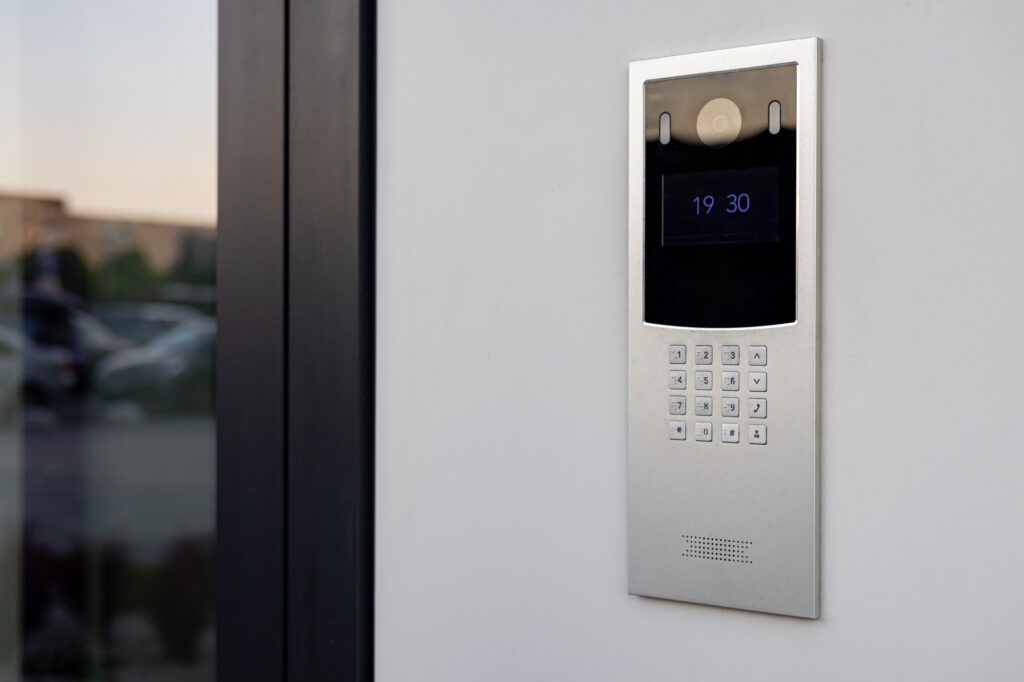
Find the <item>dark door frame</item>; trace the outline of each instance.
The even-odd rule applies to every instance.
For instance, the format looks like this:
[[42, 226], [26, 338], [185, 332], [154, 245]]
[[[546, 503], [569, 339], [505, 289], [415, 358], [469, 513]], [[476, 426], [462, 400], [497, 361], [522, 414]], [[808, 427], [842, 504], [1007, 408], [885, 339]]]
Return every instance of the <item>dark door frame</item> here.
[[217, 603], [218, 681], [372, 680], [373, 674], [373, 568], [375, 8], [374, 0], [219, 0], [219, 164], [217, 413], [218, 421], [218, 552]]

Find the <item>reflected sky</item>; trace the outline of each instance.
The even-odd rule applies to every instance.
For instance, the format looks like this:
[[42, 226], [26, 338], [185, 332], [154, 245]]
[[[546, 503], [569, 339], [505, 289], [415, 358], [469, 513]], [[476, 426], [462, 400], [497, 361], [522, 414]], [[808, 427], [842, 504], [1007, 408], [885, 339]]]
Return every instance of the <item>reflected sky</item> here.
[[144, 218], [214, 225], [216, 209], [216, 0], [176, 0], [167, 3], [132, 0], [0, 0], [0, 189], [9, 192], [61, 195], [74, 213]]

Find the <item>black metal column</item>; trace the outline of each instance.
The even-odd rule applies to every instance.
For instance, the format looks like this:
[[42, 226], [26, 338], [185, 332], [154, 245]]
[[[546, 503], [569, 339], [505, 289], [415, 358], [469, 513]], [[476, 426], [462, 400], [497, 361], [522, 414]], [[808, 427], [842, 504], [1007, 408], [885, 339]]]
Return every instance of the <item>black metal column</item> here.
[[370, 681], [373, 674], [373, 539], [374, 235], [375, 3], [365, 0], [290, 0], [289, 107], [288, 443], [287, 678], [292, 681]]
[[218, 244], [218, 681], [370, 680], [373, 675], [373, 547], [375, 3], [367, 0], [220, 0], [220, 212]]
[[285, 479], [286, 417], [286, 127], [286, 0], [219, 0], [219, 201], [217, 275], [218, 300], [217, 399], [218, 460], [217, 517], [217, 679], [222, 681], [275, 682], [285, 679], [285, 539], [286, 501]]

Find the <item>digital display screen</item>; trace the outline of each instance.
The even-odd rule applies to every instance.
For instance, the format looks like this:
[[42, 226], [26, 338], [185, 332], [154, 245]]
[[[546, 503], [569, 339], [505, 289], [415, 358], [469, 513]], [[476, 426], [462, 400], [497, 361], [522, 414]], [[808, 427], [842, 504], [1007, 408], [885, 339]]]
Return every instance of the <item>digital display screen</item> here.
[[775, 167], [759, 167], [755, 168], [667, 174], [662, 174], [662, 245], [669, 246], [704, 245], [768, 242], [777, 242], [779, 238], [779, 170]]

